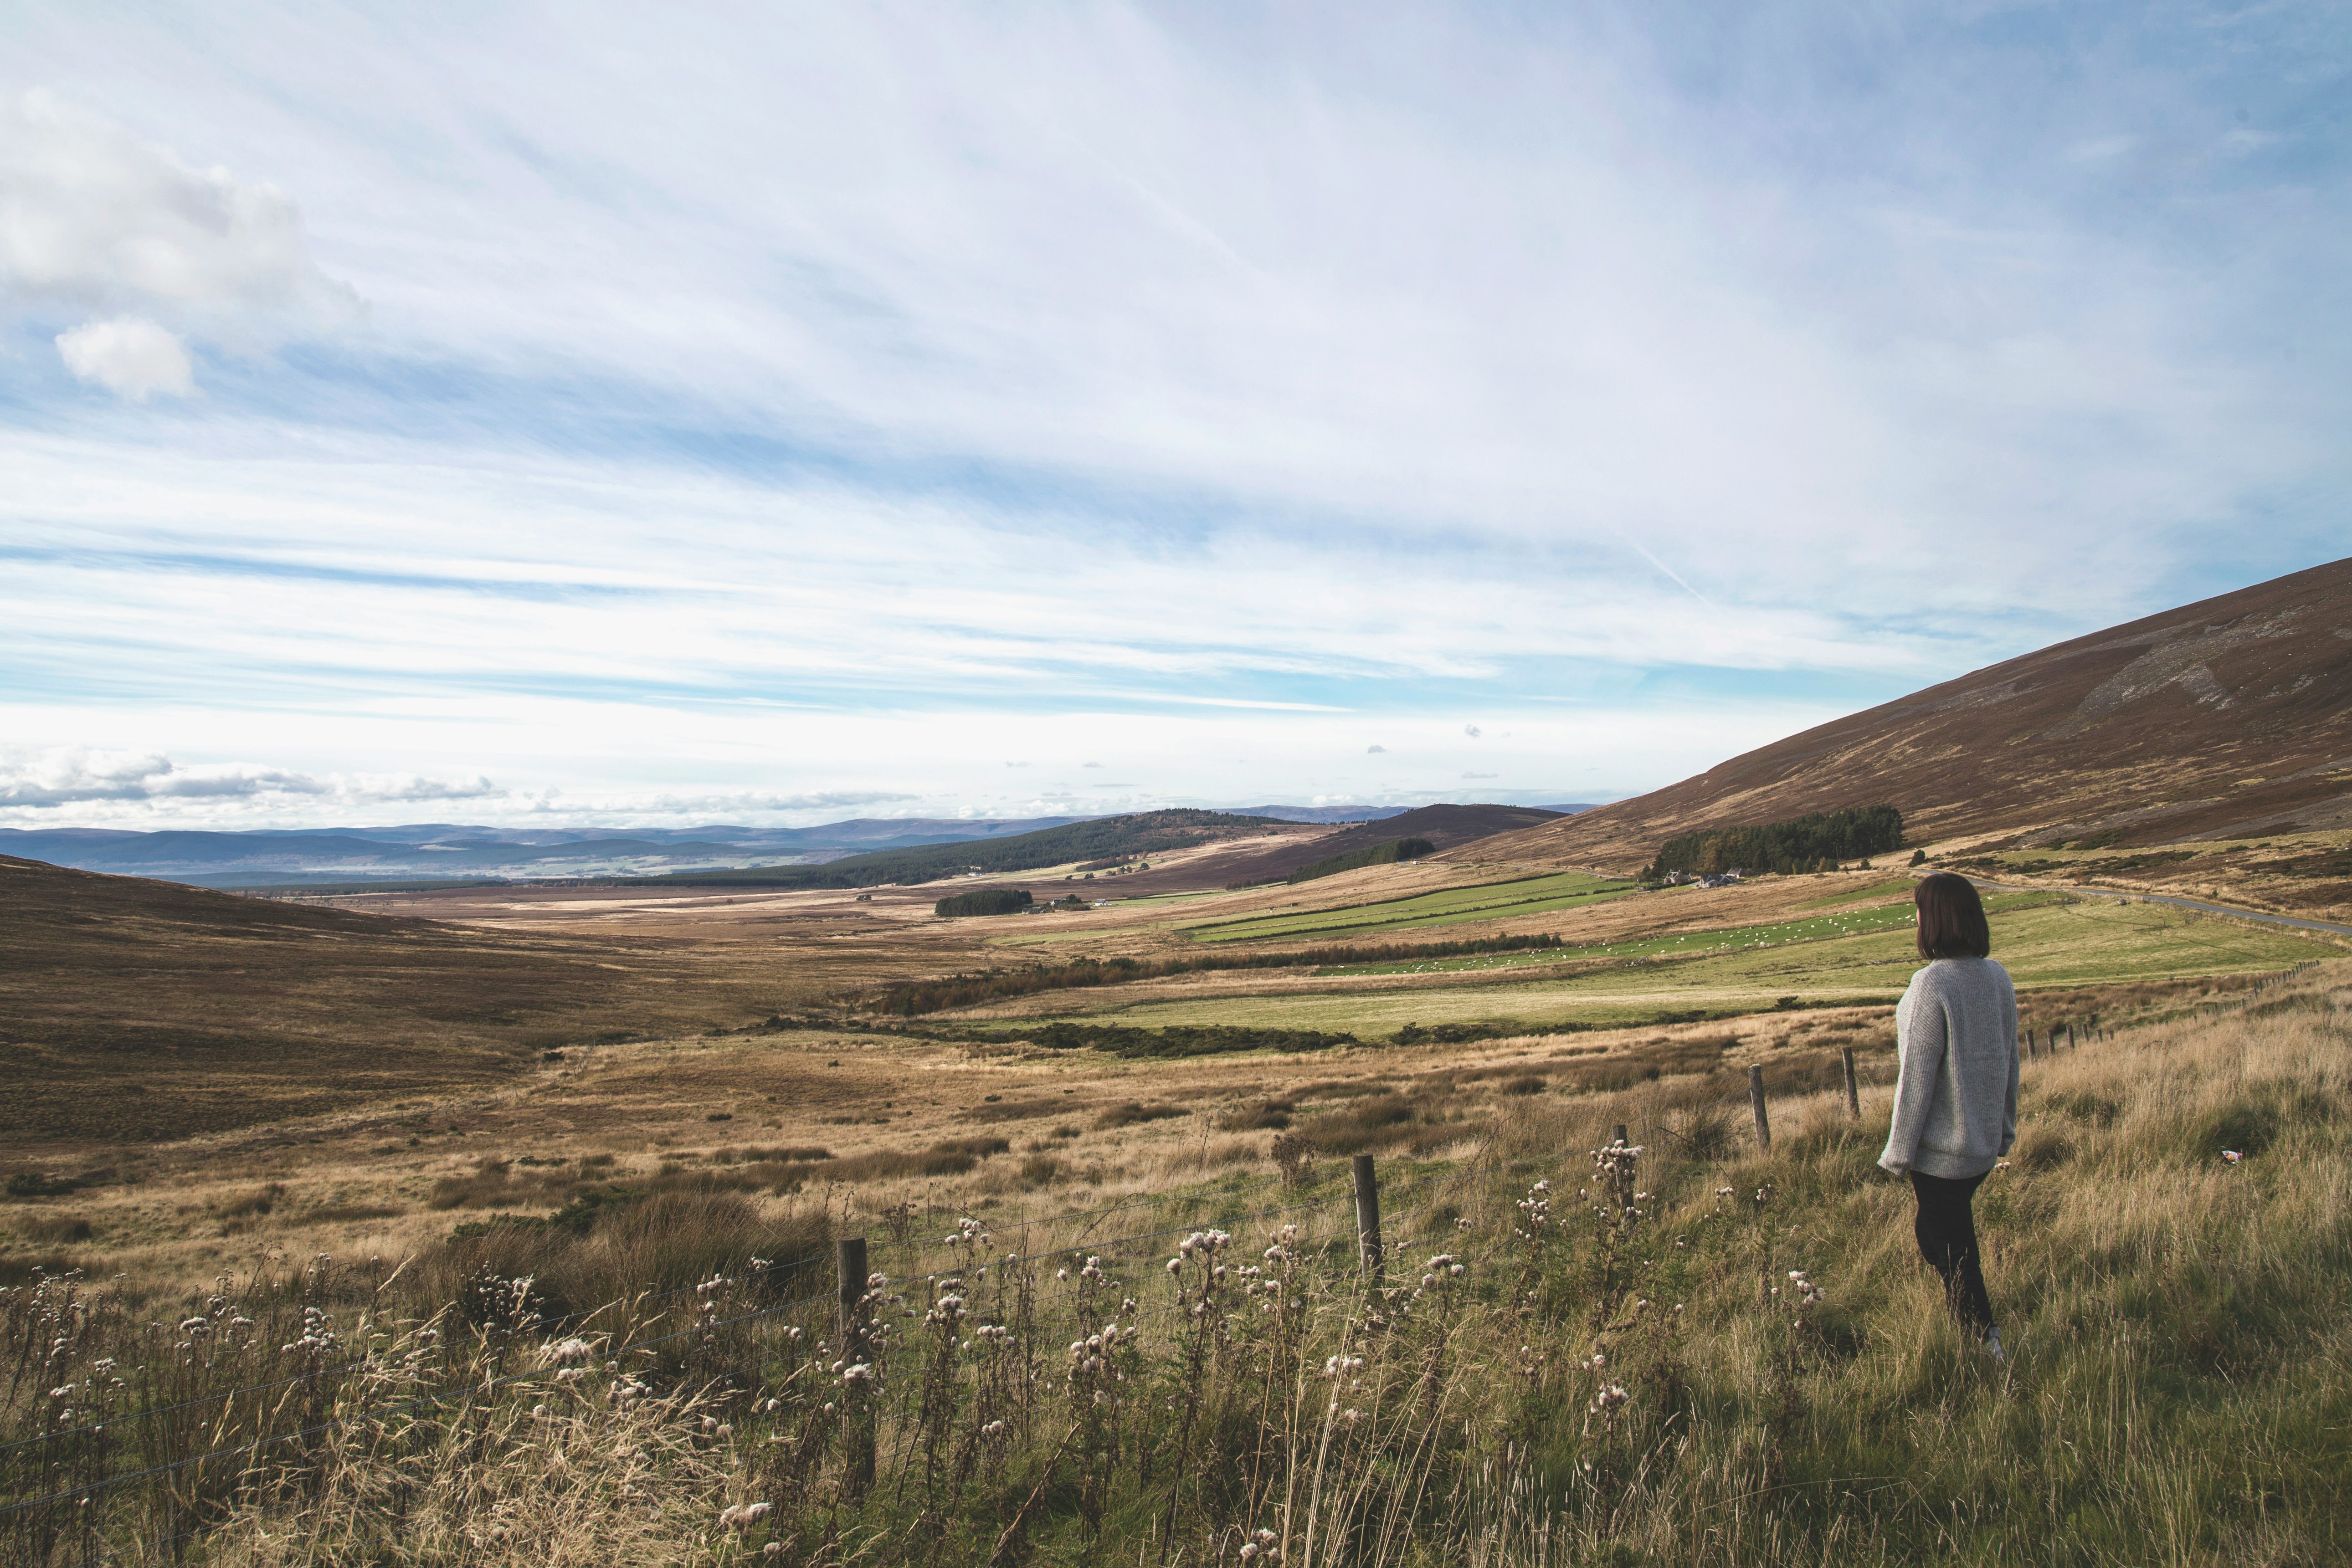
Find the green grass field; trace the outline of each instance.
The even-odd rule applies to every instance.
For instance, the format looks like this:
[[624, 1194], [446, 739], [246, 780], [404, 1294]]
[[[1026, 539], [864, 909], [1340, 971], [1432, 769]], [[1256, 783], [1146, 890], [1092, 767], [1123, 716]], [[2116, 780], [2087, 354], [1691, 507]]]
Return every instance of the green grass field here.
[[[1891, 1003], [1918, 966], [1906, 907], [1828, 918], [1854, 925], [1853, 935], [1767, 939], [1755, 932], [1816, 931], [1821, 921], [1794, 922], [1720, 935], [1720, 946], [1704, 957], [1673, 957], [1673, 938], [1627, 946], [1650, 948], [1608, 967], [1572, 977], [1356, 990], [1333, 988], [1178, 1001], [1142, 1001], [1118, 1008], [1116, 991], [1099, 998], [1127, 1025], [1209, 1024], [1381, 1034], [1412, 1021], [1426, 1025], [1497, 1018], [1584, 1027], [1637, 1024], [1667, 1013], [1736, 1013], [1769, 1009], [1784, 996], [1813, 1003]], [[2023, 990], [2280, 970], [2306, 960], [2342, 956], [2343, 946], [2317, 936], [2196, 915], [2163, 905], [2065, 900], [2056, 895], [2019, 895], [1992, 904], [1995, 954]]]
[[1198, 941], [1216, 943], [1295, 936], [1324, 936], [1430, 927], [1584, 907], [1633, 892], [1633, 885], [1576, 872], [1445, 890], [1388, 901], [1215, 923], [1203, 922], [1180, 927]]
[[[1460, 958], [1330, 967], [1324, 974], [1378, 974], [1464, 972], [1615, 957], [1690, 957], [1733, 953], [1794, 943], [1832, 940], [1911, 927], [1913, 908], [1907, 899], [1901, 904], [1790, 921], [1698, 932], [1676, 933], [1612, 943], [1517, 954], [1489, 955]], [[1989, 903], [1990, 910], [2058, 901], [2058, 894], [2006, 894]]]

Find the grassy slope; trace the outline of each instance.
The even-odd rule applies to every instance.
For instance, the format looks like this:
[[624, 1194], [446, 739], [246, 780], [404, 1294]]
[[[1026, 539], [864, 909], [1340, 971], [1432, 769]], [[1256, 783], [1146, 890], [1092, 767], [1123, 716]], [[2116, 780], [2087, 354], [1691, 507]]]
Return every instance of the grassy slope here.
[[1586, 907], [1601, 900], [1631, 894], [1631, 885], [1573, 873], [1500, 883], [1481, 883], [1382, 902], [1358, 902], [1339, 907], [1227, 921], [1190, 924], [1183, 928], [1198, 940], [1212, 942], [1244, 941], [1320, 935], [1350, 935], [1391, 929], [1407, 930]]
[[[1892, 1001], [1918, 966], [1907, 922], [1892, 921], [1867, 935], [1744, 947], [1716, 956], [1666, 963], [1635, 962], [1564, 979], [1511, 979], [1443, 987], [1329, 989], [1175, 1000], [1120, 1000], [1117, 991], [1102, 995], [1098, 1006], [1136, 1026], [1211, 1023], [1384, 1034], [1409, 1021], [1429, 1024], [1497, 1017], [1587, 1025], [1633, 1022], [1664, 1010], [1748, 1011], [1769, 1008], [1784, 995], [1810, 1001]], [[1995, 952], [2022, 988], [2126, 983], [2182, 974], [2220, 975], [2269, 971], [2340, 954], [2343, 948], [2324, 939], [2196, 915], [2160, 905], [2052, 902], [2028, 895], [1995, 903]], [[1655, 952], [1680, 945], [1680, 938], [1649, 938], [1628, 945]], [[1874, 925], [1860, 910], [1844, 921]], [[1827, 927], [1826, 915], [1802, 928]]]
[[[611, 1402], [596, 1368], [577, 1389], [528, 1363], [498, 1397], [416, 1429], [399, 1536], [376, 1501], [404, 1450], [369, 1436], [318, 1456], [324, 1492], [266, 1493], [217, 1540], [217, 1563], [467, 1562], [494, 1568], [631, 1559], [713, 1564], [756, 1560], [772, 1539], [784, 1562], [983, 1562], [1007, 1538], [1039, 1567], [1151, 1559], [1228, 1563], [1248, 1531], [1271, 1530], [1286, 1562], [1486, 1564], [2054, 1564], [2068, 1568], [2338, 1563], [2352, 1547], [2352, 1335], [2340, 1307], [2352, 1252], [2352, 1000], [2341, 966], [2255, 1008], [2144, 1030], [2026, 1069], [2018, 1149], [1979, 1199], [1993, 1301], [2016, 1355], [2004, 1372], [1961, 1342], [1911, 1243], [1909, 1195], [1874, 1169], [1888, 1096], [1871, 1092], [1857, 1124], [1829, 1097], [1781, 1102], [1769, 1156], [1672, 1085], [1607, 1097], [1530, 1097], [1493, 1150], [1495, 1173], [1396, 1195], [1389, 1220], [1395, 1295], [1368, 1299], [1354, 1281], [1344, 1206], [1312, 1207], [1285, 1276], [1292, 1314], [1277, 1321], [1230, 1282], [1209, 1322], [1228, 1324], [1193, 1362], [1183, 1300], [1207, 1284], [1199, 1260], [1165, 1273], [1166, 1237], [1121, 1246], [1098, 1231], [1103, 1284], [1039, 1268], [1034, 1309], [1003, 1285], [927, 1284], [953, 1257], [892, 1259], [917, 1311], [946, 1291], [1044, 1351], [1039, 1378], [1003, 1377], [994, 1362], [912, 1322], [886, 1369], [879, 1485], [862, 1503], [840, 1489], [835, 1379], [774, 1336], [733, 1330], [719, 1351], [626, 1358], [663, 1398]], [[1642, 1218], [1620, 1230], [1569, 1193], [1595, 1181], [1586, 1155], [1617, 1121], [1643, 1144]], [[1102, 1379], [1110, 1405], [1073, 1388], [1060, 1342], [1112, 1314], [1142, 1331]], [[1234, 1218], [1235, 1262], [1256, 1265], [1283, 1217]], [[713, 1528], [721, 1507], [757, 1500], [778, 1506], [740, 1538]], [[991, 1413], [1009, 1425], [1002, 1448], [964, 1444]], [[1824, 1287], [1825, 1302], [1799, 1311], [1789, 1270]], [[488, 1498], [499, 1531], [468, 1531]], [[741, 1392], [694, 1393], [722, 1372]], [[1365, 1358], [1327, 1380], [1328, 1356]], [[1204, 1198], [1200, 1223], [1239, 1206]], [[1461, 1259], [1459, 1281], [1424, 1258]], [[1551, 1200], [1540, 1226], [1521, 1198]]]
[[[0, 1167], [37, 1145], [164, 1140], [325, 1113], [401, 1097], [505, 1084], [537, 1067], [541, 1051], [638, 1034], [733, 1026], [908, 964], [866, 924], [837, 917], [781, 917], [713, 936], [668, 935], [661, 928], [511, 932], [245, 898], [160, 882], [86, 873], [0, 856], [0, 903], [10, 923], [0, 956]], [[977, 947], [950, 929], [933, 936], [929, 961], [952, 961]]]

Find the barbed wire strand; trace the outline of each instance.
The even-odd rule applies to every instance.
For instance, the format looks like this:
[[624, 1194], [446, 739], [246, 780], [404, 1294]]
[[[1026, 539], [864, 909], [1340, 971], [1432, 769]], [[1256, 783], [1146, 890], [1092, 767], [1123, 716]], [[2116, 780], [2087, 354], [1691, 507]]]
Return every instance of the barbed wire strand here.
[[[496, 1390], [537, 1375], [523, 1371], [465, 1389], [438, 1391], [395, 1405], [356, 1413], [299, 1429], [132, 1471], [0, 1507], [0, 1519], [57, 1502], [91, 1497], [122, 1485], [214, 1460], [262, 1451], [276, 1445], [313, 1437], [344, 1424], [388, 1416], [425, 1405], [435, 1405]], [[638, 1351], [836, 1300], [836, 1294], [829, 1293], [768, 1307], [628, 1344], [624, 1349]], [[1198, 1229], [1197, 1226], [1184, 1225], [1100, 1241], [992, 1260], [989, 1266], [1003, 1266], [1115, 1249]], [[1532, 1158], [1505, 1165], [1424, 1174], [1389, 1191], [1399, 1197], [1431, 1186], [1501, 1175], [1554, 1163], [1547, 1159]], [[1351, 1198], [1351, 1192], [1344, 1191], [1234, 1217], [1228, 1223], [1237, 1224], [1311, 1210]], [[556, 1321], [561, 1327], [586, 1314], [575, 1313]], [[1405, 1208], [1391, 1217], [1399, 1219], [1422, 1210]], [[682, 1291], [651, 1299], [667, 1300]], [[546, 1326], [535, 1326], [534, 1332], [551, 1332]]]

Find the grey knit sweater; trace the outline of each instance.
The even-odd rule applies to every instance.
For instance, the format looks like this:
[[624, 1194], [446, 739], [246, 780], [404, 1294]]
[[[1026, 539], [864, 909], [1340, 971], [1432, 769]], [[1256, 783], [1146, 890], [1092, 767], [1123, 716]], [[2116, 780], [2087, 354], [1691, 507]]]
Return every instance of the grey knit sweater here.
[[1897, 1175], [1912, 1170], [1949, 1180], [1984, 1175], [2014, 1143], [2019, 1078], [2016, 1000], [2011, 979], [2000, 965], [1988, 958], [1939, 958], [1916, 972], [1896, 1009], [1899, 1069], [1890, 1136], [1878, 1164]]

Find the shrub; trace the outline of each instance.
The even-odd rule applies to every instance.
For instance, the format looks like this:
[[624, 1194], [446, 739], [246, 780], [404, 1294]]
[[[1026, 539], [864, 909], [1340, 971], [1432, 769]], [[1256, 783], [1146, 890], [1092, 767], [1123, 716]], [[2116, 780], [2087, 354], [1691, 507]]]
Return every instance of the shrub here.
[[1315, 1142], [1301, 1133], [1286, 1132], [1275, 1136], [1269, 1147], [1269, 1156], [1276, 1165], [1285, 1185], [1293, 1186], [1302, 1184], [1310, 1173], [1316, 1151]]
[[78, 1190], [83, 1184], [73, 1178], [34, 1173], [20, 1173], [8, 1176], [5, 1186], [6, 1195], [12, 1197], [26, 1198], [64, 1196]]
[[1016, 913], [1030, 906], [1034, 901], [1027, 889], [989, 888], [941, 898], [934, 905], [935, 915], [944, 918], [999, 915]]
[[1158, 1031], [1120, 1026], [1056, 1023], [1029, 1031], [1031, 1044], [1047, 1050], [1094, 1049], [1124, 1058], [1174, 1058], [1265, 1050], [1291, 1052], [1318, 1051], [1358, 1042], [1353, 1035], [1299, 1030], [1261, 1030], [1223, 1025], [1170, 1026]]
[[1415, 1106], [1402, 1096], [1391, 1093], [1363, 1099], [1344, 1109], [1315, 1117], [1304, 1130], [1316, 1147], [1333, 1155], [1369, 1152], [1409, 1141], [1415, 1118]]
[[213, 1207], [214, 1215], [225, 1220], [265, 1217], [271, 1213], [276, 1205], [284, 1196], [286, 1189], [282, 1184], [273, 1182], [219, 1200]]
[[1096, 1118], [1096, 1125], [1100, 1128], [1111, 1129], [1187, 1116], [1192, 1113], [1187, 1109], [1165, 1103], [1148, 1105], [1138, 1103], [1127, 1103], [1103, 1110]]

